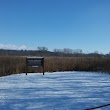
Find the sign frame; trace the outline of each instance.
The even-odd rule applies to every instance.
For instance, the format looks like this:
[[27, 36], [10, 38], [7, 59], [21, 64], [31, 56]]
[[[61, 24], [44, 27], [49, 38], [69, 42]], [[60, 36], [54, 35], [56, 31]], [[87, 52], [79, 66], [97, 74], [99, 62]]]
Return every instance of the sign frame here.
[[26, 76], [28, 72], [28, 67], [34, 68], [41, 67], [42, 67], [43, 73], [44, 76], [44, 57], [26, 57]]

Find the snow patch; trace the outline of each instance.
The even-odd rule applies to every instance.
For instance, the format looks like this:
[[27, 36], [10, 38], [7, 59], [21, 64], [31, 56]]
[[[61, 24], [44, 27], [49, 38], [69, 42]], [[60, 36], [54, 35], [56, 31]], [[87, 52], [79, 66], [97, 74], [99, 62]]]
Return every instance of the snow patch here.
[[[81, 72], [77, 72], [74, 71], [70, 72], [63, 72], [45, 73], [44, 77], [41, 73], [31, 73], [26, 76], [25, 74], [9, 75], [11, 76], [0, 77], [0, 109], [3, 110], [52, 110], [82, 110], [87, 108], [105, 104], [110, 103], [110, 92], [109, 94], [110, 88], [110, 75], [104, 74], [93, 73]], [[106, 110], [108, 109], [109, 110], [110, 108], [109, 106]]]

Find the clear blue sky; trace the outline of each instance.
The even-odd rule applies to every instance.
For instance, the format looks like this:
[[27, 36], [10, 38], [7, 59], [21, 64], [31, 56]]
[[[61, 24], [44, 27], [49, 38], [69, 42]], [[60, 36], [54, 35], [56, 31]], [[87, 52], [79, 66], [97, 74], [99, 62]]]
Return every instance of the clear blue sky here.
[[81, 49], [85, 52], [93, 52], [97, 50], [98, 51], [103, 53], [107, 53], [110, 52], [110, 0], [0, 0], [0, 48], [4, 46], [8, 46], [13, 48], [13, 45], [19, 47], [24, 45], [25, 46], [32, 49], [36, 49], [39, 46], [45, 46], [49, 48], [49, 50], [53, 50], [54, 48], [63, 49], [61, 48]]

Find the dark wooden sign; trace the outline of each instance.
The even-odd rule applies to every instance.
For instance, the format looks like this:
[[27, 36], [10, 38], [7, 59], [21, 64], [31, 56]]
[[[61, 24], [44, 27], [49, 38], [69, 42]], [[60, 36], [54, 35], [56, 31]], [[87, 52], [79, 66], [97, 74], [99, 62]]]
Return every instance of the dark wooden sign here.
[[27, 67], [26, 72], [26, 76], [27, 74], [28, 67], [32, 67], [33, 68], [38, 67], [42, 67], [43, 69], [43, 76], [44, 74], [44, 58], [42, 57], [27, 57], [26, 60], [26, 69]]

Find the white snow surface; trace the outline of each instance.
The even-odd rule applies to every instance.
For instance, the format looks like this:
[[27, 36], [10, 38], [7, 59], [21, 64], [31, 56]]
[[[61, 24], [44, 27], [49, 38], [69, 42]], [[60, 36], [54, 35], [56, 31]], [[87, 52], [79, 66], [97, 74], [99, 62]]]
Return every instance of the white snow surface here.
[[[0, 78], [0, 110], [82, 110], [93, 107], [101, 105], [110, 103], [110, 75], [108, 74], [85, 72], [77, 72], [73, 71], [71, 72], [64, 72], [46, 73], [43, 77], [42, 73], [30, 73], [26, 76], [25, 74], [20, 74], [1, 77]], [[103, 107], [105, 108], [97, 109], [98, 110], [110, 110], [110, 107]]]

